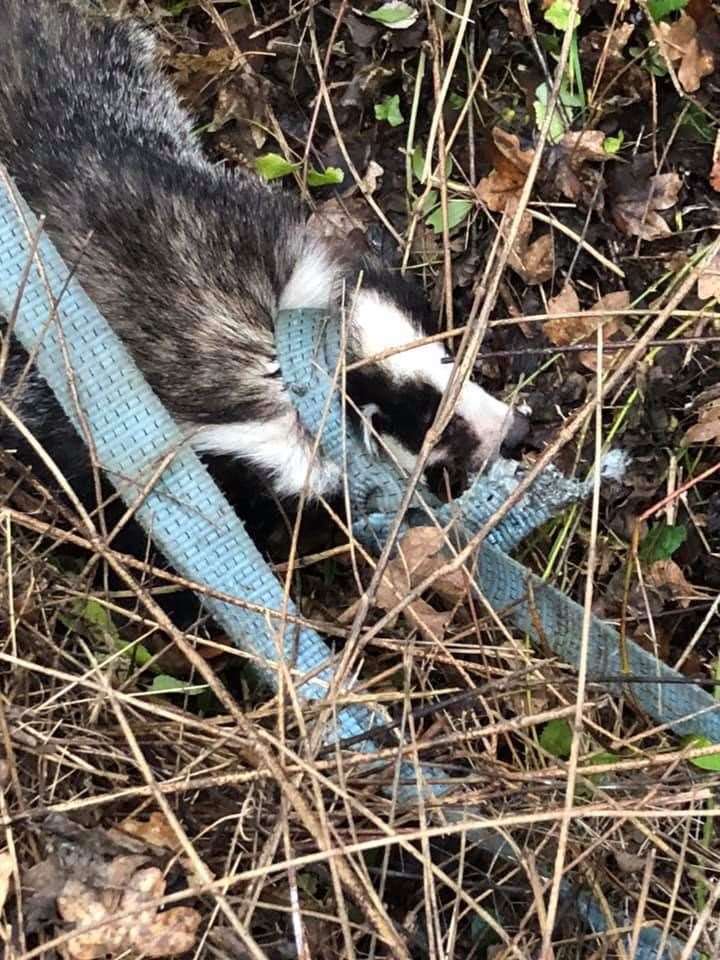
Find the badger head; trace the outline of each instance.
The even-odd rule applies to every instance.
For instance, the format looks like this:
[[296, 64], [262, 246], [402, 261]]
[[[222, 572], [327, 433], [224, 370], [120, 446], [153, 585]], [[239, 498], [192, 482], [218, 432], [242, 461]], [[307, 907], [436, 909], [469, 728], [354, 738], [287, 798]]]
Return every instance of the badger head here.
[[[415, 287], [395, 275], [367, 268], [363, 273], [362, 286], [353, 297], [348, 311], [351, 351], [360, 361], [352, 364], [347, 377], [347, 391], [352, 401], [372, 424], [373, 430], [403, 467], [412, 468], [453, 374], [453, 362], [443, 341], [434, 341], [408, 347], [412, 343], [426, 339], [433, 331], [429, 308], [425, 299]], [[428, 467], [447, 467], [451, 473], [478, 471], [502, 451], [507, 453], [519, 444], [527, 432], [526, 418], [486, 392], [478, 383], [468, 379], [463, 385], [452, 416], [428, 459]]]
[[[453, 373], [453, 360], [444, 342], [436, 341], [410, 346], [436, 332], [427, 300], [417, 286], [368, 256], [349, 264], [322, 245], [314, 245], [301, 256], [280, 300], [280, 307], [310, 306], [329, 307], [343, 314], [347, 325], [348, 369], [346, 384], [351, 410], [362, 414], [366, 439], [374, 438], [407, 470], [412, 469]], [[470, 379], [464, 383], [451, 418], [428, 459], [427, 467], [448, 469], [451, 475], [476, 472], [498, 455], [518, 445], [528, 431], [526, 418], [483, 390], [479, 384]]]

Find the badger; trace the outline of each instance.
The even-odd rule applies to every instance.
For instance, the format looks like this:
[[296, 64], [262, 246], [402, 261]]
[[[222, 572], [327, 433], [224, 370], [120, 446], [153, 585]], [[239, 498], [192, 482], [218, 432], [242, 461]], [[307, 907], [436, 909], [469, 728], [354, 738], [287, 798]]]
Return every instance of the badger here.
[[[209, 463], [230, 458], [239, 472], [249, 471], [279, 498], [330, 497], [340, 489], [340, 470], [314, 453], [315, 444], [300, 423], [281, 378], [274, 348], [273, 319], [280, 308], [317, 307], [347, 312], [349, 362], [369, 360], [350, 371], [346, 393], [402, 465], [410, 464], [419, 450], [453, 370], [445, 347], [436, 340], [374, 361], [370, 359], [423, 338], [433, 329], [429, 306], [419, 289], [371, 254], [351, 254], [316, 233], [298, 199], [286, 189], [268, 185], [253, 172], [211, 161], [204, 153], [190, 117], [158, 63], [152, 35], [138, 23], [91, 15], [62, 0], [0, 0], [0, 158], [33, 211], [44, 218], [47, 233], [129, 351], [151, 386]], [[524, 432], [523, 418], [474, 382], [466, 382], [450, 424], [432, 454], [433, 464], [478, 468]], [[85, 462], [76, 437], [43, 381], [34, 373], [21, 377], [26, 359], [4, 320], [0, 332], [11, 340], [0, 393], [68, 475]], [[0, 425], [0, 445], [14, 449], [23, 445], [8, 423]]]

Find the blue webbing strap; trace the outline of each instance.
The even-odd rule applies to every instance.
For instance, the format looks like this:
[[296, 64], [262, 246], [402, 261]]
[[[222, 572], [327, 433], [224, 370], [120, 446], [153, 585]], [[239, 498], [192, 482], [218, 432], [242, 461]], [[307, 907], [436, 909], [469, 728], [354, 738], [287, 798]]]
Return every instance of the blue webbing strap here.
[[[582, 607], [504, 553], [566, 505], [588, 494], [590, 486], [570, 479], [551, 469], [542, 476], [486, 539], [477, 554], [476, 581], [482, 593], [495, 610], [505, 611], [518, 626], [570, 664], [579, 665], [584, 612]], [[341, 404], [332, 384], [340, 348], [339, 322], [331, 323], [321, 310], [280, 311], [276, 325], [276, 344], [282, 373], [304, 426], [312, 432], [323, 422], [321, 441], [326, 454], [340, 463], [344, 435]], [[681, 734], [698, 734], [720, 744], [720, 704], [712, 695], [657, 659], [633, 641], [625, 641], [629, 672], [638, 682], [605, 683], [616, 694], [626, 688], [634, 699], [651, 717]], [[368, 527], [381, 544], [392, 524], [403, 483], [389, 459], [372, 458], [359, 442], [345, 442], [346, 470], [351, 506], [359, 520], [354, 526], [355, 533], [367, 539]], [[455, 515], [466, 538], [479, 531], [519, 481], [507, 462], [501, 462], [487, 473], [476, 478], [465, 495], [452, 503], [435, 508], [435, 515], [442, 524]], [[611, 625], [592, 617], [587, 662], [589, 680], [619, 677], [628, 672], [623, 666], [621, 637]], [[431, 522], [423, 510], [415, 508], [407, 519], [409, 524]], [[368, 518], [362, 514], [369, 504], [379, 511]], [[433, 504], [432, 494], [421, 489], [422, 498]]]
[[[42, 235], [23, 292], [13, 331], [28, 353], [36, 356], [36, 366], [83, 437], [64, 359], [66, 354], [85, 424], [92, 435], [98, 460], [127, 504], [133, 505], [167, 453], [175, 454], [135, 512], [138, 519], [179, 574], [214, 590], [275, 611], [283, 610], [284, 592], [237, 516], [189, 445], [188, 440], [147, 384], [126, 349], [77, 282], [68, 278], [69, 271], [48, 238]], [[0, 170], [0, 313], [10, 317], [39, 223], [13, 187], [11, 195]], [[237, 646], [249, 654], [272, 687], [277, 688], [278, 637], [281, 621], [205, 595], [203, 603]], [[289, 624], [283, 630], [283, 656], [301, 677], [297, 690], [307, 699], [324, 700], [333, 677], [331, 651], [314, 630]], [[341, 737], [359, 735], [377, 720], [362, 706], [341, 710]], [[50, 320], [54, 302], [63, 293], [54, 319]], [[292, 604], [287, 605], [288, 613], [296, 613]]]

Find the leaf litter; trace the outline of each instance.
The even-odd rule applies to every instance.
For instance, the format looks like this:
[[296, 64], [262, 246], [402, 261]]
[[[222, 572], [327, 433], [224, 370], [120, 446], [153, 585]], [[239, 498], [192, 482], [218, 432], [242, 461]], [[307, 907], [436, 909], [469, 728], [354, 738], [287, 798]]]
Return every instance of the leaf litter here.
[[170, 957], [185, 953], [195, 945], [202, 916], [194, 907], [180, 906], [161, 911], [157, 902], [165, 893], [167, 880], [163, 870], [155, 864], [158, 848], [168, 846], [169, 828], [161, 814], [155, 812], [144, 827], [140, 821], [126, 820], [116, 829], [88, 828], [57, 814], [48, 817], [42, 827], [49, 854], [21, 876], [23, 886], [30, 894], [26, 906], [27, 931], [42, 927], [54, 915], [66, 924], [71, 935], [64, 946], [64, 956], [77, 960], [117, 957], [129, 950], [151, 957]]

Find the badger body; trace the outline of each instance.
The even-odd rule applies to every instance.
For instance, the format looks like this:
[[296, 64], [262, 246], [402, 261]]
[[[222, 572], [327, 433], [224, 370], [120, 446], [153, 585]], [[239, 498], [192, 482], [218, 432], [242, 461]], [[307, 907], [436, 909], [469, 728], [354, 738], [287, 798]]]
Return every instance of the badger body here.
[[[260, 475], [277, 495], [332, 494], [339, 488], [339, 470], [313, 455], [314, 442], [302, 429], [281, 380], [274, 350], [273, 318], [279, 307], [337, 307], [363, 281], [348, 313], [350, 359], [363, 359], [423, 337], [431, 321], [426, 303], [417, 289], [370, 257], [352, 259], [312, 233], [301, 205], [288, 191], [269, 186], [251, 172], [212, 163], [203, 153], [189, 117], [157, 64], [151, 35], [135, 23], [88, 16], [62, 0], [0, 0], [0, 158], [68, 264], [129, 350], [153, 388], [202, 454], [226, 458]], [[358, 368], [348, 380], [348, 392], [402, 459], [418, 451], [452, 370], [443, 347], [434, 342]], [[70, 453], [70, 429], [45, 385], [36, 375], [20, 376], [25, 367], [23, 351], [13, 340], [0, 391], [41, 443], [73, 474], [87, 468], [77, 440]], [[470, 382], [463, 389], [456, 415], [434, 458], [477, 465], [497, 452], [513, 418], [507, 407]], [[22, 445], [10, 426], [0, 424], [0, 443], [10, 447]]]

